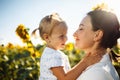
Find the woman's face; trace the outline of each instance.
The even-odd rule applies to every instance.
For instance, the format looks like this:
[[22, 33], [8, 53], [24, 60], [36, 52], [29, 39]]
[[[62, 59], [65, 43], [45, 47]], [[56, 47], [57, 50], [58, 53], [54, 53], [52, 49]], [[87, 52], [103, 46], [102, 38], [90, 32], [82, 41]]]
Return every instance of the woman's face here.
[[92, 30], [92, 25], [91, 21], [90, 16], [86, 16], [82, 21], [79, 26], [79, 27], [73, 35], [75, 39], [75, 44], [76, 48], [84, 50], [88, 50], [92, 48], [95, 42], [94, 41], [95, 32]]

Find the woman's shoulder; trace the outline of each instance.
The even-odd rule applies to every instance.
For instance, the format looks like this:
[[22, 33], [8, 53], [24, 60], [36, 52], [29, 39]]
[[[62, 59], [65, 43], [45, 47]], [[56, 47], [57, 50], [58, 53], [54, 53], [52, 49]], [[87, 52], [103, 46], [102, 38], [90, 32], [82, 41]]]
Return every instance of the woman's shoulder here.
[[86, 80], [90, 80], [88, 79], [95, 80], [113, 80], [113, 79], [110, 74], [103, 69], [104, 68], [97, 67], [93, 67], [85, 71], [81, 74], [80, 79], [78, 77], [78, 80], [83, 80], [81, 79]]
[[[107, 59], [106, 60], [106, 55], [105, 55], [100, 62], [97, 63], [88, 67], [81, 75], [80, 77], [83, 79], [84, 77], [85, 79], [83, 80], [90, 80], [88, 79], [95, 80], [113, 80], [113, 79], [110, 74], [106, 69], [106, 66], [109, 70], [110, 69], [110, 65], [106, 64], [110, 61]], [[77, 79], [80, 80], [82, 79]]]

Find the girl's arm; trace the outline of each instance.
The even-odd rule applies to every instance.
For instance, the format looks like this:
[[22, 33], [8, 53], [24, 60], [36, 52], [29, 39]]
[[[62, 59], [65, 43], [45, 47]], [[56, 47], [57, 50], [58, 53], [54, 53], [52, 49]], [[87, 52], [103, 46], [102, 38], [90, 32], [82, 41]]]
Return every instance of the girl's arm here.
[[100, 61], [101, 57], [102, 56], [97, 55], [93, 55], [89, 53], [90, 54], [88, 54], [75, 66], [69, 71], [66, 73], [65, 74], [64, 70], [62, 66], [58, 67], [55, 67], [51, 68], [51, 69], [53, 73], [57, 78], [59, 80], [75, 80], [79, 77], [82, 72], [83, 71], [89, 66]]

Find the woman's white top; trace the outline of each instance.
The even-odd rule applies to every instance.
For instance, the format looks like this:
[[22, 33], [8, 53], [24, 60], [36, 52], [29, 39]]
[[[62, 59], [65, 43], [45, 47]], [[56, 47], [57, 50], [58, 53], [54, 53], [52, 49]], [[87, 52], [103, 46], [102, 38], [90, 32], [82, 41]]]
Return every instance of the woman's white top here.
[[52, 67], [56, 67], [63, 66], [64, 71], [67, 72], [70, 70], [70, 66], [68, 58], [64, 53], [58, 50], [55, 50], [48, 47], [47, 46], [44, 50], [40, 60], [40, 79], [38, 80], [57, 80], [56, 76], [54, 76], [52, 71], [51, 70]]
[[79, 76], [77, 80], [120, 80], [117, 72], [112, 64], [108, 54], [105, 54], [100, 62], [93, 65], [89, 67]]

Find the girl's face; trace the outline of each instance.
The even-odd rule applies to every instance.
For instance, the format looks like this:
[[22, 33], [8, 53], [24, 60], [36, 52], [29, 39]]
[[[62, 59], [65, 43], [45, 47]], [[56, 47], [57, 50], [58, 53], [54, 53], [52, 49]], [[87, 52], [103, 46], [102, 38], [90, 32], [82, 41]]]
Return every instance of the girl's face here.
[[48, 35], [49, 43], [48, 41], [48, 46], [56, 50], [59, 49], [64, 48], [67, 38], [66, 34], [67, 36], [67, 28], [65, 24], [64, 23], [60, 23], [60, 24], [54, 27], [52, 31], [52, 33], [49, 37]]
[[92, 30], [92, 26], [90, 16], [86, 16], [82, 21], [79, 26], [79, 27], [73, 35], [75, 39], [75, 44], [76, 48], [81, 49], [86, 51], [87, 49], [87, 51], [91, 49], [93, 46], [95, 42], [94, 41], [95, 32]]

